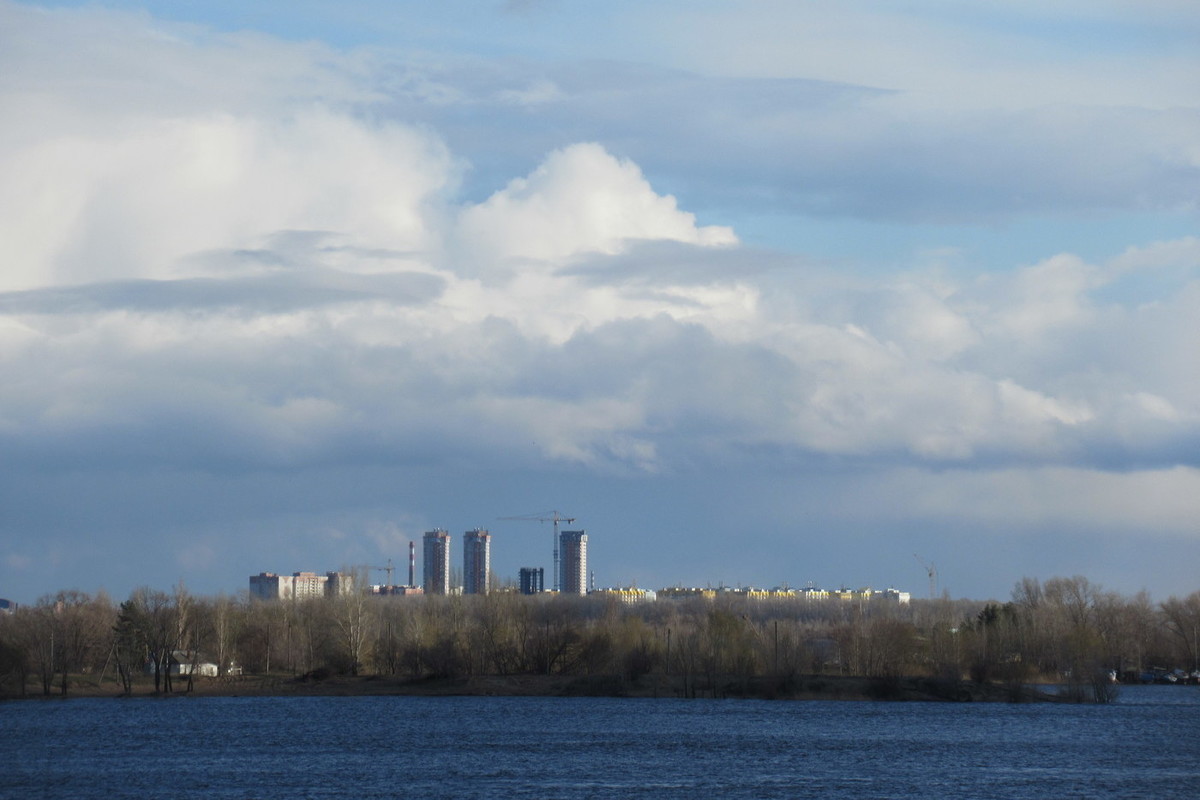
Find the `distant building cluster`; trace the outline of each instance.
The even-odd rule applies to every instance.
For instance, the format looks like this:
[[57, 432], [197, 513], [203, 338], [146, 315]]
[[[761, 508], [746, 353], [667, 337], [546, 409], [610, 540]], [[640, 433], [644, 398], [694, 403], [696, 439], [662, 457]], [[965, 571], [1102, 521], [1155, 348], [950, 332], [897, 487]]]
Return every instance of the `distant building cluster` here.
[[[555, 582], [561, 594], [610, 597], [624, 603], [639, 603], [659, 600], [695, 598], [715, 599], [719, 596], [735, 596], [759, 600], [825, 600], [864, 601], [882, 600], [905, 604], [909, 603], [911, 594], [894, 589], [876, 590], [870, 588], [826, 590], [810, 587], [799, 589], [787, 588], [669, 587], [655, 591], [631, 587], [595, 588], [588, 569], [588, 533], [584, 530], [563, 530], [556, 535], [555, 561], [558, 572]], [[410, 543], [408, 584], [393, 584], [391, 560], [385, 569], [389, 575], [387, 584], [369, 585], [365, 590], [380, 595], [442, 595], [459, 594], [484, 595], [496, 590], [491, 567], [492, 535], [486, 529], [476, 528], [463, 533], [461, 585], [456, 582], [452, 570], [452, 536], [446, 529], [436, 528], [423, 534], [423, 581], [417, 585], [415, 543]], [[250, 594], [259, 599], [299, 599], [336, 596], [354, 591], [354, 577], [348, 573], [329, 572], [322, 575], [312, 572], [297, 572], [290, 575], [263, 573], [250, 577]], [[526, 595], [547, 593], [545, 570], [541, 567], [520, 567], [515, 590]]]
[[829, 590], [810, 587], [798, 589], [786, 588], [763, 589], [750, 587], [721, 587], [717, 588], [671, 587], [658, 590], [656, 594], [658, 598], [673, 599], [698, 597], [708, 599], [714, 599], [719, 596], [736, 596], [760, 600], [778, 600], [791, 599], [818, 600], [837, 599], [847, 601], [863, 601], [884, 600], [907, 605], [911, 599], [910, 593], [890, 588], [883, 590], [877, 590], [867, 587], [856, 589], [841, 588], [836, 590]]
[[[493, 590], [493, 576], [491, 568], [491, 554], [492, 536], [488, 530], [476, 528], [463, 534], [462, 594], [486, 594]], [[457, 591], [451, 580], [451, 534], [443, 529], [435, 529], [424, 534], [424, 593], [443, 595]], [[585, 530], [561, 531], [558, 540], [562, 593], [584, 595], [588, 591], [587, 552], [588, 537]], [[538, 567], [522, 567], [519, 571], [519, 591], [523, 594], [538, 594], [545, 591], [545, 569]]]
[[657, 599], [658, 593], [652, 590], [639, 589], [635, 587], [620, 588], [612, 587], [592, 590], [589, 594], [595, 596], [612, 598], [627, 604], [634, 604], [653, 601]]
[[282, 575], [269, 572], [264, 572], [249, 577], [251, 597], [267, 600], [301, 600], [315, 598], [334, 597], [354, 592], [354, 579], [351, 574], [340, 572], [328, 572], [323, 575], [312, 572], [295, 572], [290, 575]]
[[[368, 569], [385, 569], [388, 573], [388, 583], [369, 586], [367, 592], [383, 595], [414, 595], [487, 594], [495, 589], [491, 561], [492, 536], [487, 529], [477, 528], [464, 532], [461, 585], [456, 582], [452, 570], [452, 536], [446, 529], [436, 528], [424, 533], [422, 558], [423, 570], [421, 584], [416, 583], [416, 564], [415, 543], [410, 543], [408, 584], [393, 584], [391, 561], [387, 568], [377, 567]], [[250, 577], [250, 594], [259, 599], [299, 599], [334, 596], [348, 591], [353, 579], [349, 574], [332, 572], [322, 575], [312, 572], [297, 572], [290, 575], [263, 573]], [[556, 543], [556, 561], [560, 574], [561, 593], [586, 595], [590, 587], [587, 563], [588, 534], [583, 529], [558, 532]], [[519, 591], [523, 594], [540, 594], [547, 591], [544, 567], [522, 567], [519, 573]]]

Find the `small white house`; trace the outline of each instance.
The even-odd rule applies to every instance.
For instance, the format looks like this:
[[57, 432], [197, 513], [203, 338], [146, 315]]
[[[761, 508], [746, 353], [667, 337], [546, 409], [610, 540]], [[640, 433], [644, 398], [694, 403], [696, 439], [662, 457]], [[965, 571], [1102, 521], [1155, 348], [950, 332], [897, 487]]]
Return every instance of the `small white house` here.
[[[168, 662], [168, 673], [173, 676], [184, 676], [191, 675], [209, 677], [216, 677], [219, 671], [218, 665], [201, 654], [189, 651], [176, 650], [171, 653]], [[146, 674], [152, 675], [158, 671], [158, 664], [154, 661], [149, 661], [146, 666]]]

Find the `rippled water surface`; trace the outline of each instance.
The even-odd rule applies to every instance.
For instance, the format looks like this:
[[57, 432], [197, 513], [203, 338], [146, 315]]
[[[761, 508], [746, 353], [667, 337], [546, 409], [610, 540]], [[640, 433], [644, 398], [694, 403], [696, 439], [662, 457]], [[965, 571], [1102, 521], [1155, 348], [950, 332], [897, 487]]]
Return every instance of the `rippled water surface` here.
[[1200, 687], [1128, 687], [1113, 706], [564, 698], [426, 698], [390, 697], [95, 699], [0, 704], [0, 796], [7, 798], [360, 798], [364, 797], [669, 798], [1049, 798], [1200, 798]]

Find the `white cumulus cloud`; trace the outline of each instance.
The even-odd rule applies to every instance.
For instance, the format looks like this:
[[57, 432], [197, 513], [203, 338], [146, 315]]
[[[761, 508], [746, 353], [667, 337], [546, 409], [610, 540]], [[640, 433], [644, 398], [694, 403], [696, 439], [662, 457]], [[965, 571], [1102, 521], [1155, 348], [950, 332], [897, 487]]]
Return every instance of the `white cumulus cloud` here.
[[515, 179], [480, 205], [463, 210], [457, 234], [469, 251], [463, 268], [470, 270], [480, 264], [561, 260], [578, 254], [594, 252], [616, 254], [632, 240], [669, 240], [705, 246], [732, 245], [738, 241], [729, 227], [696, 225], [695, 216], [678, 208], [675, 198], [656, 194], [635, 163], [616, 159], [600, 145], [585, 143], [555, 151], [527, 177]]

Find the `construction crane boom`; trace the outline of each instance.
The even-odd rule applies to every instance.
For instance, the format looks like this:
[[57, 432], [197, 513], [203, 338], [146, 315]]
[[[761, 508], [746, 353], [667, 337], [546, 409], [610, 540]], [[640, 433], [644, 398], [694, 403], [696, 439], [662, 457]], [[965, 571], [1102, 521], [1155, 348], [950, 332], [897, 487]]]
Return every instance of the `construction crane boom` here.
[[914, 558], [918, 561], [925, 570], [927, 574], [929, 582], [929, 597], [931, 600], [936, 599], [937, 583], [937, 577], [938, 577], [936, 565], [932, 563], [928, 563], [915, 553]]
[[394, 585], [393, 578], [394, 568], [393, 563], [391, 558], [389, 558], [386, 566], [368, 566], [367, 569], [386, 572], [387, 580], [386, 586], [390, 586]]
[[524, 515], [504, 517], [499, 518], [505, 520], [532, 521], [545, 522], [549, 521], [553, 523], [553, 589], [557, 593], [560, 589], [559, 523], [564, 522], [570, 524], [577, 518], [562, 516], [557, 510]]

